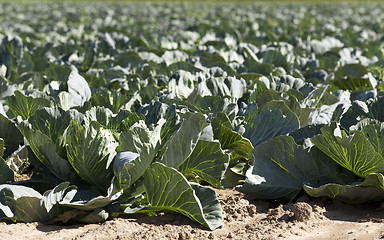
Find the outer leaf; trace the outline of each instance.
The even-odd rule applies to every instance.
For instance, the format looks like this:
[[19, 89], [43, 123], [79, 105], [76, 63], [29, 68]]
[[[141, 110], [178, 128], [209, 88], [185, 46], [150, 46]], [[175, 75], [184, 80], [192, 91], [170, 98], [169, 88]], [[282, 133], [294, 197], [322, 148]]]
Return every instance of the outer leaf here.
[[116, 200], [122, 195], [122, 191], [114, 184], [114, 179], [109, 182], [110, 185], [105, 196], [101, 195], [99, 191], [97, 191], [90, 189], [71, 189], [65, 196], [59, 204], [62, 205], [71, 207], [83, 210], [92, 210], [104, 207]]
[[359, 177], [366, 177], [368, 174], [378, 172], [384, 172], [384, 160], [383, 156], [379, 154], [362, 132], [357, 132], [352, 136], [343, 136], [342, 138], [333, 134], [337, 126], [334, 125], [322, 127], [322, 135], [318, 135], [312, 138], [312, 142], [322, 151], [343, 167], [351, 171]]
[[[0, 185], [0, 210], [3, 210], [4, 215], [14, 221], [31, 222], [37, 221], [44, 222], [55, 217], [59, 214], [64, 211], [63, 207], [57, 204], [72, 187], [68, 187], [69, 183], [62, 183], [53, 189], [46, 192], [42, 195], [31, 188], [22, 186], [3, 184], [5, 185]], [[1, 212], [0, 217], [2, 217]]]
[[325, 124], [320, 124], [318, 125], [308, 125], [299, 129], [296, 130], [290, 133], [289, 136], [291, 136], [296, 140], [294, 141], [298, 144], [302, 143], [304, 139], [309, 138], [311, 138], [317, 135], [321, 134], [321, 129], [324, 125]]
[[148, 130], [144, 122], [141, 121], [134, 124], [127, 132], [123, 132], [120, 136], [118, 151], [120, 151], [115, 158], [113, 166], [116, 178], [120, 186], [125, 189], [127, 188], [142, 176], [153, 160], [157, 152], [156, 150], [160, 140], [160, 125], [152, 132]]
[[73, 105], [74, 107], [73, 100], [74, 100], [72, 95], [69, 93], [65, 91], [61, 91], [58, 95], [57, 100], [56, 98], [57, 105], [61, 108], [66, 111], [70, 109]]
[[200, 87], [204, 87], [207, 88], [209, 93], [214, 96], [220, 96], [222, 97], [229, 96], [233, 99], [237, 100], [237, 99], [241, 98], [246, 90], [246, 82], [242, 79], [237, 79], [233, 77], [212, 77], [208, 79], [206, 80], [208, 81], [199, 83]]
[[84, 215], [79, 215], [74, 218], [76, 221], [84, 223], [99, 223], [103, 222], [107, 220], [109, 216], [109, 213], [102, 208], [96, 208], [96, 209], [91, 212], [91, 213]]
[[342, 117], [340, 121], [341, 126], [346, 129], [347, 129], [348, 131], [351, 126], [355, 125], [363, 119], [365, 118], [369, 118], [378, 120], [383, 123], [384, 119], [384, 97], [378, 97], [376, 100], [368, 104], [368, 105], [364, 102], [358, 101], [354, 101], [347, 111]]
[[23, 94], [19, 91], [15, 91], [13, 96], [8, 97], [6, 100], [7, 105], [8, 105], [11, 112], [16, 116], [21, 116], [23, 120], [27, 119], [31, 116], [39, 109], [43, 107], [48, 107], [53, 103], [47, 99], [43, 98], [38, 98], [28, 97]]
[[139, 122], [134, 124], [127, 132], [123, 132], [120, 136], [120, 144], [118, 148], [119, 152], [114, 160], [113, 167], [115, 173], [116, 179], [121, 187], [125, 189], [129, 188], [132, 184], [142, 176], [152, 162], [157, 153], [156, 149], [160, 141], [160, 132], [161, 124], [152, 132], [148, 130], [143, 120]]
[[168, 84], [169, 91], [176, 97], [182, 99], [186, 99], [192, 92], [194, 88], [194, 81], [195, 77], [190, 72], [182, 70], [178, 70], [171, 78]]
[[96, 50], [96, 44], [97, 43], [93, 42], [88, 45], [89, 46], [85, 49], [84, 60], [81, 69], [84, 73], [85, 72], [91, 67], [94, 62], [97, 51]]
[[106, 206], [107, 205], [113, 201], [110, 198], [96, 194], [94, 193], [96, 192], [88, 191], [79, 191], [79, 192], [75, 194], [74, 198], [68, 201], [67, 198], [60, 202], [61, 205], [79, 209], [84, 210], [91, 210]]
[[22, 196], [24, 197], [21, 197], [16, 200], [12, 199], [8, 199], [7, 203], [11, 208], [16, 209], [14, 216], [12, 218], [13, 221], [24, 222], [44, 222], [58, 215], [57, 211], [51, 214], [50, 214], [41, 203], [41, 199], [36, 197]]
[[288, 64], [286, 59], [279, 51], [275, 50], [272, 49], [265, 52], [263, 56], [263, 63], [271, 63], [277, 66], [280, 66], [286, 69], [288, 69]]
[[138, 120], [144, 120], [146, 119], [142, 116], [139, 117], [136, 113], [132, 113], [128, 111], [124, 110], [120, 110], [118, 114], [110, 119], [108, 126], [108, 128], [112, 129], [116, 129], [121, 132], [126, 131], [135, 123], [140, 121]]
[[151, 162], [152, 160], [151, 158], [149, 162], [147, 167], [141, 160], [140, 162], [140, 154], [128, 151], [124, 152], [118, 152], [114, 161], [114, 165], [113, 165], [116, 178], [121, 188], [127, 188], [142, 175]]
[[367, 87], [371, 89], [373, 88], [369, 79], [370, 78], [363, 78], [357, 79], [349, 78], [350, 77], [343, 79], [338, 79], [334, 81], [334, 84], [341, 89], [346, 90], [357, 90], [361, 88]]
[[238, 110], [237, 103], [236, 105], [236, 100], [232, 99], [228, 96], [224, 97], [220, 97], [220, 96], [215, 95], [213, 96], [205, 96], [201, 98], [197, 101], [195, 106], [196, 106], [207, 114], [225, 113], [226, 114], [232, 118], [234, 118]]
[[384, 180], [384, 176], [380, 173], [373, 173], [368, 175], [364, 181], [360, 183], [351, 185], [346, 185], [336, 184], [332, 183], [323, 185], [317, 188], [312, 187], [304, 184], [304, 189], [310, 196], [317, 197], [325, 197], [334, 198], [345, 202], [352, 203], [360, 203], [370, 201], [384, 201], [384, 186], [383, 184]]
[[139, 109], [138, 114], [141, 115], [143, 114], [145, 116], [145, 120], [146, 124], [156, 124], [160, 119], [164, 117], [166, 113], [169, 106], [166, 104], [162, 103], [158, 101], [152, 101], [148, 104], [144, 105]]
[[192, 64], [188, 62], [177, 62], [170, 64], [167, 68], [167, 73], [170, 74], [175, 73], [179, 70], [182, 70], [194, 74], [197, 72], [203, 71], [201, 69], [196, 67]]
[[179, 130], [175, 133], [168, 143], [160, 161], [161, 162], [170, 167], [178, 168], [187, 158], [191, 153], [195, 147], [197, 143], [199, 137], [202, 131], [208, 124], [206, 123], [204, 115], [200, 113], [195, 113], [182, 123], [182, 125]]
[[38, 130], [31, 129], [27, 122], [25, 121], [19, 124], [18, 127], [19, 129], [27, 140], [33, 152], [39, 160], [42, 163], [57, 177], [64, 181], [73, 181], [77, 178], [70, 165], [67, 160], [64, 159], [58, 155], [56, 146], [52, 140], [40, 131]]
[[362, 87], [368, 87], [372, 88], [373, 87], [369, 79], [370, 78], [364, 77], [367, 73], [367, 68], [361, 64], [346, 64], [338, 69], [335, 74], [335, 79], [334, 84], [341, 88], [342, 89], [352, 89], [352, 90], [361, 88]]
[[271, 110], [278, 109], [285, 115], [289, 113], [291, 111], [296, 114], [299, 120], [301, 128], [302, 127], [306, 126], [312, 123], [313, 121], [310, 116], [314, 110], [315, 109], [301, 107], [300, 103], [299, 102], [296, 98], [292, 96], [288, 98], [290, 99], [284, 100], [271, 100], [261, 105], [259, 111], [267, 110], [267, 109]]
[[130, 101], [129, 97], [117, 91], [113, 91], [103, 88], [102, 88], [98, 90], [98, 92], [92, 95], [92, 102], [97, 106], [103, 106], [108, 108], [114, 113], [118, 113], [121, 108]]
[[103, 193], [108, 187], [113, 175], [111, 164], [112, 160], [116, 153], [115, 150], [117, 146], [117, 143], [112, 134], [109, 130], [102, 129], [101, 127], [89, 126], [81, 126], [76, 121], [72, 121], [66, 133], [67, 145], [67, 154], [69, 162], [80, 177], [89, 183], [98, 187]]
[[281, 135], [286, 135], [300, 127], [299, 121], [296, 115], [291, 111], [285, 116], [278, 110], [265, 110], [255, 117], [252, 122], [247, 124], [244, 135], [243, 136], [248, 138], [251, 142], [254, 147], [275, 137]]
[[382, 122], [384, 121], [384, 97], [378, 97], [377, 100], [368, 105], [368, 114], [369, 114], [371, 118], [376, 119]]
[[133, 214], [147, 206], [148, 202], [147, 204], [146, 198], [144, 195], [146, 190], [144, 184], [144, 178], [141, 178], [130, 187], [129, 189], [125, 190], [121, 197], [117, 200], [119, 204], [121, 209], [125, 209], [122, 211], [127, 214]]
[[54, 189], [46, 191], [43, 195], [42, 198], [42, 200], [47, 211], [49, 212], [56, 204], [62, 200], [67, 193], [69, 191], [76, 188], [77, 187], [73, 186], [69, 187], [70, 182], [63, 182], [56, 186]]
[[68, 126], [69, 126], [70, 120], [76, 117], [69, 111], [65, 111], [59, 108], [55, 107], [56, 108], [43, 108], [36, 111], [34, 115], [29, 118], [28, 121], [31, 125], [31, 129], [40, 131], [41, 133], [45, 135], [54, 142], [60, 156], [64, 158], [66, 157], [65, 148], [65, 144], [64, 133]]
[[113, 114], [111, 110], [107, 108], [98, 106], [94, 107], [93, 106], [90, 110], [86, 111], [85, 116], [86, 124], [88, 125], [93, 121], [97, 122], [102, 125], [104, 126], [108, 126]]
[[222, 151], [220, 147], [220, 143], [201, 140], [199, 140], [196, 146], [191, 154], [185, 161], [178, 169], [183, 174], [193, 173], [200, 177], [203, 180], [207, 182], [213, 186], [217, 188], [221, 188], [221, 181], [224, 175], [228, 165], [229, 161], [229, 156]]
[[240, 182], [244, 182], [245, 178], [245, 174], [244, 172], [245, 166], [248, 167], [248, 163], [246, 166], [246, 163], [235, 163], [233, 167], [229, 168], [226, 172], [223, 181], [222, 179], [222, 184], [224, 188], [233, 188], [240, 184], [238, 183]]
[[222, 210], [220, 203], [218, 199], [214, 190], [210, 188], [204, 187], [200, 185], [191, 183], [192, 188], [195, 190], [196, 195], [200, 201], [203, 209], [204, 216], [209, 225], [210, 229], [212, 229], [212, 230], [224, 225], [223, 221]]
[[14, 122], [13, 122], [6, 117], [2, 114], [0, 112], [0, 138], [4, 139], [5, 145], [7, 146], [11, 146], [15, 147], [19, 146], [19, 144], [23, 142], [23, 137], [19, 130], [17, 128]]
[[218, 113], [212, 120], [212, 126], [214, 134], [214, 138], [220, 140], [221, 148], [229, 151], [234, 152], [239, 155], [246, 158], [251, 158], [251, 154], [253, 147], [251, 143], [248, 139], [244, 138], [238, 133], [232, 131], [232, 127], [227, 116], [222, 113]]
[[158, 126], [152, 131], [149, 130], [142, 119], [131, 126], [128, 131], [121, 133], [119, 143], [118, 151], [131, 151], [131, 152], [147, 154], [149, 157], [154, 155], [152, 150], [156, 148], [160, 141], [160, 133], [161, 125]]
[[162, 127], [161, 130], [161, 143], [165, 144], [180, 127], [181, 125], [180, 121], [179, 117], [180, 118], [176, 112], [176, 107], [173, 103], [168, 109], [165, 116], [166, 120], [166, 121]]
[[[72, 71], [70, 66], [66, 65], [59, 65], [55, 63], [47, 61], [48, 60], [42, 59], [36, 59], [34, 55], [33, 59], [35, 65], [37, 61], [38, 62], [40, 63], [37, 63], [42, 65], [38, 66], [43, 70], [43, 73], [47, 75], [49, 82], [51, 79], [55, 81], [63, 82], [67, 81], [69, 76], [71, 72]], [[45, 85], [46, 83], [42, 81], [40, 85]], [[43, 65], [47, 64], [47, 66]]]
[[382, 124], [370, 124], [364, 127], [363, 126], [362, 132], [364, 135], [369, 141], [377, 153], [384, 157], [384, 123], [380, 123]]
[[[144, 176], [144, 180], [148, 201], [150, 205], [141, 211], [139, 212], [168, 211], [173, 211], [181, 213], [186, 216], [195, 221], [212, 230], [224, 224], [223, 223], [219, 204], [212, 191], [203, 189], [199, 189], [199, 196], [206, 199], [200, 201], [195, 191], [182, 174], [175, 169], [164, 165], [160, 163], [154, 163], [146, 172]], [[203, 203], [208, 204], [204, 206], [201, 204]]]
[[266, 63], [260, 63], [260, 62], [249, 59], [245, 61], [244, 64], [248, 69], [249, 72], [252, 73], [258, 73], [267, 76], [273, 71], [274, 67], [272, 64]]
[[4, 155], [4, 148], [5, 144], [4, 146], [4, 141], [1, 137], [0, 140], [0, 157], [3, 157]]
[[12, 84], [8, 81], [6, 80], [5, 76], [7, 69], [8, 68], [4, 65], [0, 65], [0, 99], [4, 99], [5, 98], [13, 95], [15, 90], [17, 89], [17, 85], [16, 84]]
[[292, 200], [302, 189], [303, 184], [308, 183], [318, 186], [325, 183], [334, 182], [340, 183], [346, 181], [348, 176], [341, 172], [340, 167], [315, 147], [309, 151], [295, 144], [294, 139], [289, 136], [279, 136], [256, 147], [253, 152], [253, 166], [247, 171], [245, 184], [238, 189], [243, 192], [257, 198], [266, 199], [285, 199]]
[[82, 106], [85, 102], [90, 100], [91, 96], [91, 91], [89, 86], [87, 82], [79, 73], [72, 71], [69, 76], [67, 84], [68, 84], [68, 91], [71, 95], [73, 99], [71, 106]]
[[369, 114], [369, 110], [367, 106], [364, 102], [358, 101], [353, 101], [352, 104], [345, 113], [341, 116], [340, 123], [342, 127], [348, 130], [352, 126], [357, 124], [362, 118], [367, 116]]
[[[272, 89], [265, 89], [265, 83], [263, 82], [259, 82], [261, 83], [258, 83], [256, 90], [252, 93], [250, 97], [250, 101], [254, 101], [256, 102], [258, 106], [262, 106], [267, 103], [274, 100], [282, 100], [283, 98], [281, 93], [278, 92]], [[286, 96], [285, 92], [283, 95], [284, 96]]]
[[310, 107], [314, 107], [318, 106], [321, 100], [326, 93], [329, 88], [329, 85], [325, 85], [312, 91], [303, 101], [303, 105], [309, 106]]
[[[10, 182], [14, 181], [14, 175], [13, 171], [9, 168], [5, 161], [1, 156], [0, 159], [0, 184], [7, 183], [5, 182]], [[2, 140], [1, 138], [0, 140]], [[1, 145], [0, 147], [2, 147]]]
[[13, 210], [17, 210], [15, 208], [11, 209], [7, 204], [6, 200], [9, 198], [17, 199], [24, 196], [25, 197], [35, 197], [40, 198], [41, 194], [33, 189], [28, 187], [23, 186], [11, 185], [7, 184], [3, 184], [1, 185], [0, 186], [0, 218], [10, 218], [14, 216]]

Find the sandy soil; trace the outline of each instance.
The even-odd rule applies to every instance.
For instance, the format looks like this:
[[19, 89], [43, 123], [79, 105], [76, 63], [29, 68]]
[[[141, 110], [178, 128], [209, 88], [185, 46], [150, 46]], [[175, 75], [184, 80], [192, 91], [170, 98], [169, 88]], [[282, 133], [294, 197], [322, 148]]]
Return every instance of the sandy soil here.
[[133, 218], [116, 218], [101, 224], [75, 225], [68, 226], [46, 225], [39, 223], [25, 223], [13, 224], [0, 222], [0, 239], [14, 240], [27, 239], [71, 239], [75, 240], [82, 239], [96, 239], [100, 240], [119, 239], [153, 239], [157, 240], [164, 239], [252, 239], [323, 240], [327, 239], [338, 240], [353, 240], [384, 239], [384, 209], [377, 204], [351, 205], [332, 200], [300, 198], [295, 204], [282, 205], [278, 202], [257, 201], [246, 199], [241, 193], [231, 190], [217, 190], [223, 209], [225, 221], [225, 227], [213, 231], [209, 231], [185, 217], [177, 214], [160, 214], [156, 217], [140, 216]]

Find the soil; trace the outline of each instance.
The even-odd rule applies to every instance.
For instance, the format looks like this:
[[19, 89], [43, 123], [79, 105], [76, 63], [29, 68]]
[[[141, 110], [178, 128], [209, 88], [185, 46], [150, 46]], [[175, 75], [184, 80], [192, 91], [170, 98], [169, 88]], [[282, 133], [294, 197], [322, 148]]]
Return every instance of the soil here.
[[0, 239], [14, 240], [27, 239], [69, 239], [73, 240], [84, 239], [96, 239], [100, 240], [121, 239], [133, 240], [152, 239], [156, 240], [165, 239], [256, 239], [317, 240], [334, 239], [353, 240], [384, 239], [384, 209], [378, 204], [350, 205], [334, 200], [301, 198], [295, 203], [284, 204], [276, 201], [260, 201], [248, 199], [239, 192], [232, 190], [217, 190], [223, 209], [225, 226], [214, 231], [207, 230], [182, 215], [174, 214], [160, 214], [154, 217], [144, 216], [137, 216], [130, 218], [116, 218], [100, 224], [74, 225], [67, 226], [47, 225], [40, 223], [20, 223], [16, 224], [0, 222]]

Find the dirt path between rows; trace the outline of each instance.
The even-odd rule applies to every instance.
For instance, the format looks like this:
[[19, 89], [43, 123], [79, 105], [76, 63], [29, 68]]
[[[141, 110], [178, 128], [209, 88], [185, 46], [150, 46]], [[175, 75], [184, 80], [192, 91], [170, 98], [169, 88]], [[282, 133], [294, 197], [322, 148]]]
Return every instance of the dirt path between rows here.
[[185, 217], [177, 214], [160, 214], [156, 217], [140, 216], [133, 218], [117, 218], [101, 224], [75, 225], [67, 226], [45, 225], [41, 223], [27, 223], [11, 224], [0, 221], [0, 239], [14, 240], [29, 239], [53, 239], [57, 240], [62, 239], [90, 239], [106, 240], [115, 239], [145, 240], [176, 239], [180, 240], [189, 239], [251, 239], [324, 240], [328, 239], [337, 240], [357, 240], [384, 239], [384, 209], [377, 204], [350, 205], [334, 200], [300, 198], [296, 203], [283, 205], [278, 202], [256, 201], [246, 199], [241, 193], [231, 190], [216, 190], [223, 207], [225, 226], [214, 231], [209, 231]]

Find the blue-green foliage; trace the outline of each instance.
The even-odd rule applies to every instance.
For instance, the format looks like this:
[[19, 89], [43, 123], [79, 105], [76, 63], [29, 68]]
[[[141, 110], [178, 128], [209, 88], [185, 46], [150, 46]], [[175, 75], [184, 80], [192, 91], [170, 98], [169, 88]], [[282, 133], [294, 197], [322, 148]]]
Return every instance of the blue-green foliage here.
[[[116, 215], [142, 212], [150, 215], [160, 211], [176, 211], [212, 230], [224, 225], [220, 204], [214, 191], [204, 185], [216, 187], [232, 186], [255, 198], [293, 200], [305, 192], [314, 197], [326, 196], [350, 202], [383, 201], [384, 148], [383, 35], [380, 30], [384, 19], [384, 8], [380, 4], [352, 5], [279, 5], [271, 7], [259, 4], [233, 5], [222, 4], [216, 5], [181, 4], [165, 5], [115, 3], [106, 5], [54, 3], [23, 5], [0, 3], [0, 218], [26, 222], [58, 219], [65, 212], [65, 219], [86, 222], [99, 222]], [[14, 174], [26, 167], [16, 167], [14, 160], [23, 155], [31, 178], [24, 181], [14, 181]]]

